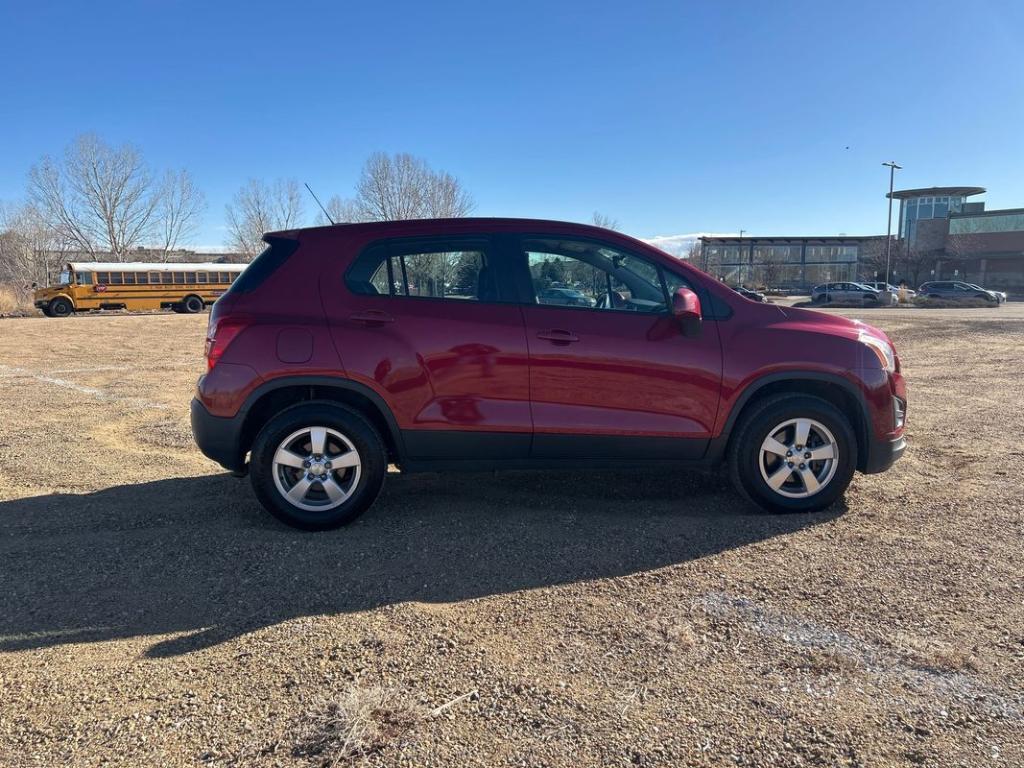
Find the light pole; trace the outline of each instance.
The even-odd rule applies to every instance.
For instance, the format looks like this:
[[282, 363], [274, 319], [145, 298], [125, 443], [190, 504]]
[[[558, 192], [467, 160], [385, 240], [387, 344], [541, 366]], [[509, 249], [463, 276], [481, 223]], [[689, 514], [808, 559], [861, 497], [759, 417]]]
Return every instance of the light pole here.
[[886, 268], [884, 281], [886, 286], [889, 286], [890, 266], [891, 236], [891, 220], [894, 183], [894, 171], [903, 168], [894, 161], [882, 163], [883, 166], [890, 168], [890, 183], [888, 201], [887, 237], [886, 242]]

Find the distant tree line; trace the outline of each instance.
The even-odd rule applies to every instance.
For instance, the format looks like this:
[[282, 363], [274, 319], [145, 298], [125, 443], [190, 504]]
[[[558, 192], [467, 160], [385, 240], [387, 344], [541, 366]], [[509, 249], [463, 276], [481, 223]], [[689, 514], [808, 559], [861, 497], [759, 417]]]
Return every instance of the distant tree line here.
[[[170, 260], [181, 247], [193, 243], [206, 207], [206, 198], [187, 169], [153, 169], [133, 144], [112, 145], [92, 133], [76, 138], [58, 157], [45, 155], [30, 168], [24, 200], [0, 205], [0, 281], [23, 286], [51, 281], [63, 262], [75, 259], [125, 261], [137, 258], [138, 249], [145, 248], [149, 259]], [[449, 172], [432, 169], [424, 160], [405, 153], [394, 154], [376, 153], [367, 158], [350, 197], [332, 196], [326, 207], [335, 223], [418, 218], [462, 217], [472, 212], [475, 202], [459, 180]], [[240, 187], [225, 208], [226, 246], [249, 260], [262, 251], [264, 232], [301, 227], [306, 223], [305, 193], [296, 179], [263, 180], [253, 178]], [[322, 213], [315, 220], [326, 223]]]

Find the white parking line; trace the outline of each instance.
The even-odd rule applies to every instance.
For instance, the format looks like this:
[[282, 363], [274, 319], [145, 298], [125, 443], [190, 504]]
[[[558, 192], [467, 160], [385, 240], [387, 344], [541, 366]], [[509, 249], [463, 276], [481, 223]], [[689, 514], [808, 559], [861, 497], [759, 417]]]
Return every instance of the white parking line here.
[[760, 635], [782, 640], [793, 645], [830, 651], [849, 659], [879, 679], [894, 679], [910, 690], [935, 699], [947, 698], [967, 707], [981, 707], [991, 715], [1020, 721], [1024, 707], [1024, 700], [1020, 693], [1012, 693], [991, 687], [969, 673], [923, 668], [913, 665], [899, 654], [843, 632], [794, 617], [758, 604], [750, 599], [719, 593], [707, 593], [697, 598], [696, 604], [710, 615], [725, 619], [739, 619]]
[[33, 372], [26, 369], [0, 364], [0, 375], [15, 378], [29, 378], [44, 383], [73, 390], [83, 394], [89, 395], [103, 401], [133, 404], [139, 407], [158, 410], [165, 410], [169, 407], [163, 404], [155, 403], [139, 398], [118, 396], [95, 387], [78, 384], [59, 378]]

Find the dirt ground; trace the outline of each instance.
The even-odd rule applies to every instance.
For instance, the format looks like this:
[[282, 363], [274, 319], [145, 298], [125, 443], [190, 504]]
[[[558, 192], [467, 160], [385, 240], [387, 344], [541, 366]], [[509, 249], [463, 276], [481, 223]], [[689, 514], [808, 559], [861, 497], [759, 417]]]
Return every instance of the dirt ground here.
[[767, 516], [750, 510], [722, 481], [677, 472], [390, 476], [378, 505], [348, 529], [307, 535], [282, 527], [258, 507], [246, 481], [230, 477], [192, 447], [187, 408], [201, 361], [205, 317], [169, 315], [0, 320], [0, 766], [369, 765], [442, 766], [1019, 766], [1024, 764], [1024, 303], [995, 310], [850, 310], [892, 334], [910, 385], [909, 451], [890, 473], [855, 479], [842, 507], [808, 516]]

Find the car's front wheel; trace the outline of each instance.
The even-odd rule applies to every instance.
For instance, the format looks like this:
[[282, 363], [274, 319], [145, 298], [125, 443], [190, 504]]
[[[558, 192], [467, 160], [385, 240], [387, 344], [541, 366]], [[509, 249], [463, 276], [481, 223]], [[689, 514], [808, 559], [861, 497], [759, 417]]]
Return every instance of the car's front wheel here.
[[381, 489], [387, 468], [387, 457], [384, 444], [376, 429], [358, 412], [339, 404], [328, 402], [309, 402], [287, 409], [270, 420], [259, 433], [253, 446], [250, 461], [250, 479], [256, 496], [269, 512], [286, 524], [308, 530], [325, 530], [349, 523], [371, 506]]
[[848, 419], [831, 403], [816, 397], [804, 395], [778, 395], [756, 404], [742, 416], [730, 444], [728, 459], [732, 483], [749, 500], [770, 512], [812, 512], [826, 508], [842, 496], [852, 479], [857, 463], [856, 437]]

